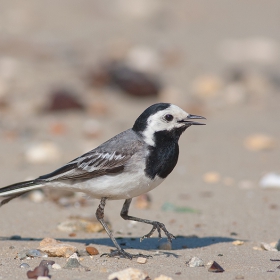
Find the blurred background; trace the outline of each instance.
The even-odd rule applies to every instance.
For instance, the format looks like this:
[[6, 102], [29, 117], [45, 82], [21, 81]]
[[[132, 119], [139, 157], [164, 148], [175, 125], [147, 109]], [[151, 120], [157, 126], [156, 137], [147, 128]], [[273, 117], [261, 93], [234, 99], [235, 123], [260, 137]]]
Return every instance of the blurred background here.
[[[255, 219], [257, 228], [263, 228], [266, 219], [259, 220], [261, 214], [273, 215], [275, 224], [279, 228], [279, 189], [280, 85], [280, 2], [276, 0], [233, 1], [217, 0], [166, 1], [162, 0], [128, 0], [102, 1], [84, 0], [40, 1], [0, 0], [0, 169], [2, 186], [48, 173], [83, 153], [90, 150], [114, 135], [132, 126], [135, 120], [146, 107], [157, 102], [170, 102], [178, 105], [190, 113], [207, 117], [207, 126], [189, 128], [180, 140], [181, 155], [177, 168], [164, 183], [147, 197], [142, 197], [144, 204], [139, 203], [138, 208], [151, 208], [156, 211], [195, 212], [218, 214], [239, 213], [246, 226], [245, 216], [249, 213], [251, 221]], [[225, 226], [228, 233], [235, 229], [236, 216], [229, 221], [217, 220], [212, 230], [212, 234], [224, 233], [225, 228], [218, 229], [219, 225]], [[189, 223], [188, 231], [193, 232], [204, 226], [209, 232], [211, 227], [201, 215], [200, 225], [194, 221]], [[38, 203], [46, 198], [38, 192], [31, 200]], [[55, 196], [53, 200], [64, 206], [72, 203]], [[86, 202], [76, 197], [72, 205], [82, 205]], [[180, 232], [185, 228], [173, 227]], [[268, 186], [276, 189], [267, 192]], [[150, 199], [155, 203], [149, 207]]]

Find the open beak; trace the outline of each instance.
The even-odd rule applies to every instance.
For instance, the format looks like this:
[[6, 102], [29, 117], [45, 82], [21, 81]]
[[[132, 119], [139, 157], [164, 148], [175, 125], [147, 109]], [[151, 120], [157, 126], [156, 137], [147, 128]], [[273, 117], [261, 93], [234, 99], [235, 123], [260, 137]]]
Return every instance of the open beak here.
[[185, 119], [178, 121], [180, 123], [185, 123], [187, 125], [206, 125], [203, 123], [196, 122], [191, 120], [196, 119], [206, 119], [205, 117], [194, 115], [189, 114]]

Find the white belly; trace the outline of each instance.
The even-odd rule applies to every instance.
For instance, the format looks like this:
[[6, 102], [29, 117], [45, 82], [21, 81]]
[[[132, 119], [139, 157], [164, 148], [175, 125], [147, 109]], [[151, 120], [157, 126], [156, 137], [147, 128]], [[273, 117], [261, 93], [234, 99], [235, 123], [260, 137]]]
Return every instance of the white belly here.
[[45, 185], [51, 188], [63, 189], [71, 191], [76, 191], [83, 192], [87, 194], [92, 197], [100, 199], [103, 197], [113, 200], [124, 199], [129, 199], [148, 192], [158, 186], [164, 179], [160, 178], [156, 176], [154, 180], [147, 178], [144, 173], [143, 169], [141, 169], [133, 174], [125, 172], [115, 175], [105, 175], [91, 179], [81, 182], [70, 184], [67, 182], [51, 182]]

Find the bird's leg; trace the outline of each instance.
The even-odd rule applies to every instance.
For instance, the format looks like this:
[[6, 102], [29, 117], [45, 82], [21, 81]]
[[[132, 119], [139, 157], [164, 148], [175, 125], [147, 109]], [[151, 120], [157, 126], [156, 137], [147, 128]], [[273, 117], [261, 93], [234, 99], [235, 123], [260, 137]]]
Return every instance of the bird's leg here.
[[121, 217], [126, 220], [130, 220], [150, 224], [153, 226], [151, 231], [147, 234], [143, 236], [140, 240], [141, 241], [146, 238], [150, 238], [155, 231], [156, 230], [158, 231], [159, 237], [160, 239], [161, 237], [161, 230], [163, 230], [169, 241], [170, 242], [172, 242], [172, 239], [175, 239], [174, 235], [168, 232], [164, 224], [157, 221], [155, 221], [144, 219], [139, 218], [131, 216], [128, 215], [129, 206], [130, 206], [132, 199], [126, 199], [124, 203], [123, 207], [121, 211]]
[[113, 257], [118, 256], [130, 259], [137, 257], [142, 256], [141, 254], [133, 255], [128, 253], [123, 250], [117, 242], [113, 235], [113, 234], [108, 227], [104, 220], [104, 210], [106, 203], [107, 198], [103, 197], [105, 198], [102, 198], [98, 207], [96, 211], [96, 216], [97, 220], [101, 223], [105, 230], [117, 249], [118, 250], [113, 250], [111, 253], [105, 254], [100, 255], [102, 256], [106, 255], [104, 256]]

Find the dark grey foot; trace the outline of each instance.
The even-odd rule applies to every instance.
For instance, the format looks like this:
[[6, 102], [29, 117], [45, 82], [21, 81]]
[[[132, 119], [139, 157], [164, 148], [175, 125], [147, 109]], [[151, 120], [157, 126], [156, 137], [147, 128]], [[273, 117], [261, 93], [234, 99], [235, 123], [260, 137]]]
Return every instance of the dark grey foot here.
[[143, 239], [148, 238], [150, 238], [155, 231], [156, 229], [158, 232], [158, 234], [160, 239], [162, 238], [161, 233], [161, 229], [164, 232], [167, 237], [169, 242], [172, 242], [172, 239], [175, 239], [175, 236], [167, 231], [167, 230], [164, 224], [159, 222], [156, 222], [156, 221], [152, 223], [153, 227], [151, 231], [147, 234], [143, 236], [140, 240], [140, 243]]
[[148, 258], [152, 258], [152, 256], [151, 255], [137, 254], [131, 254], [126, 252], [122, 249], [120, 250], [113, 250], [109, 253], [105, 253], [100, 256], [101, 257], [105, 256], [108, 257], [119, 257], [128, 259], [132, 260], [130, 259], [141, 257]]

